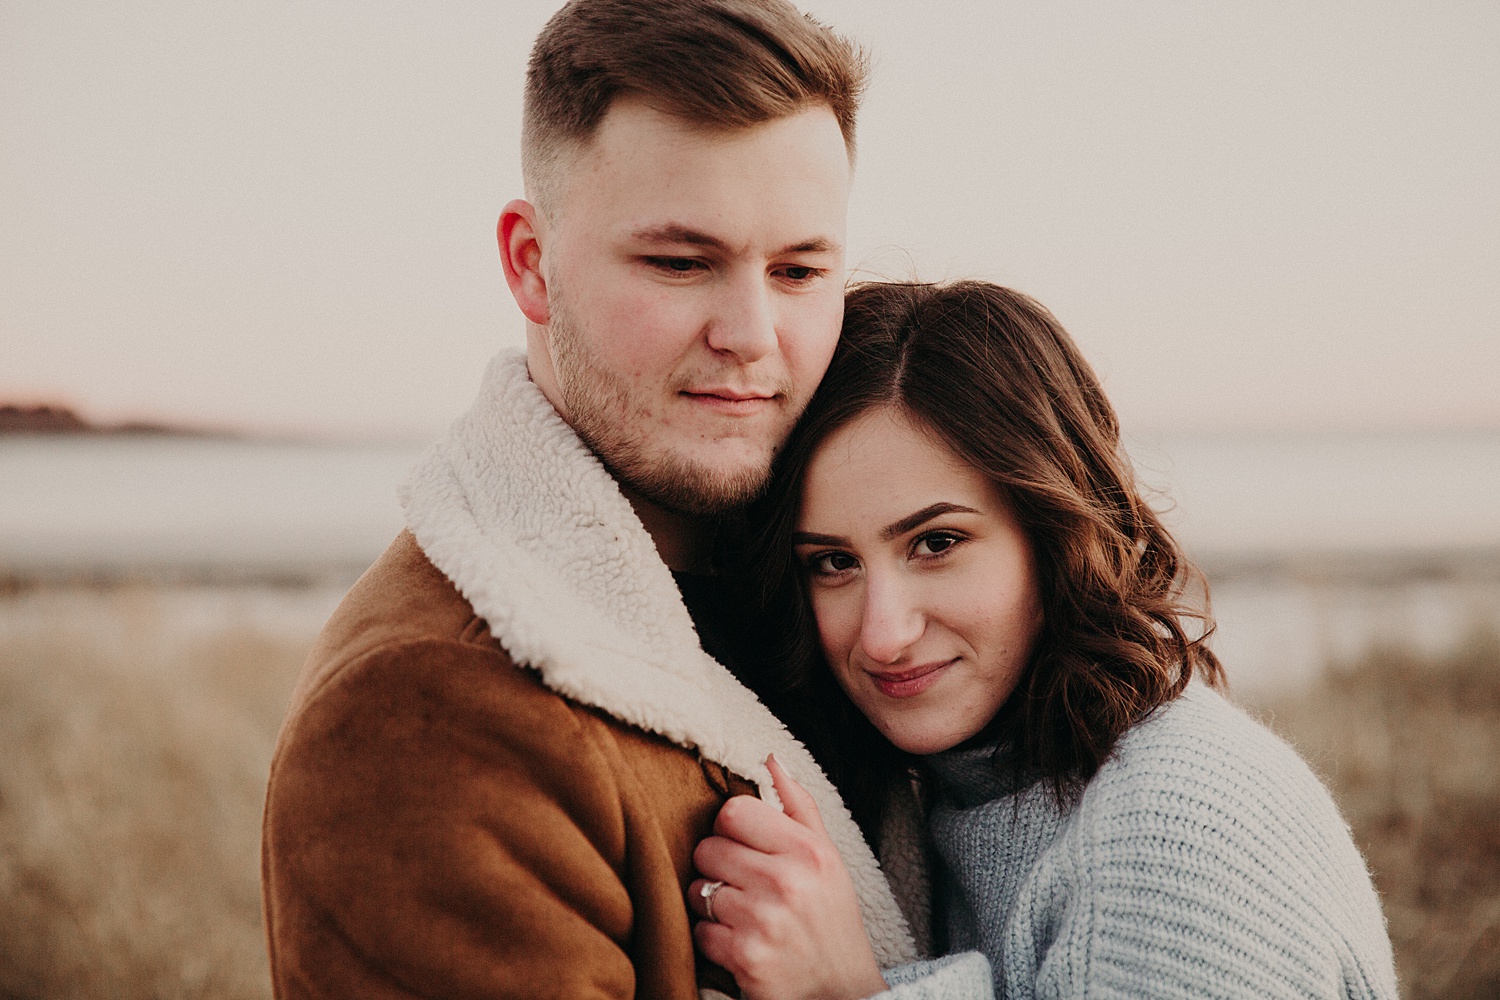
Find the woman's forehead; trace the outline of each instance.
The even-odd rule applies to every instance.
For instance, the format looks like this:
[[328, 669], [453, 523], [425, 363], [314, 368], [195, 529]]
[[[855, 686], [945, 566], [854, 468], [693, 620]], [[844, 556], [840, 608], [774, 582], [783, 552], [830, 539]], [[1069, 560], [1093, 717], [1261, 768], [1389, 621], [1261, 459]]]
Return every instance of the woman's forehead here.
[[987, 511], [998, 502], [997, 491], [985, 476], [958, 456], [938, 437], [896, 408], [882, 407], [865, 412], [830, 434], [816, 450], [805, 472], [798, 522], [799, 531], [823, 532], [855, 526], [874, 531], [933, 504], [949, 503]]

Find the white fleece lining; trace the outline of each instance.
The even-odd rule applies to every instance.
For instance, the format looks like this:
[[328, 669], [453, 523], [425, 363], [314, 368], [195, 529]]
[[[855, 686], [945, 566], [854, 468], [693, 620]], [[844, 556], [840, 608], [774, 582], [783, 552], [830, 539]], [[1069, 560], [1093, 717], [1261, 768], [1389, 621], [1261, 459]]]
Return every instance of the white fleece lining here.
[[529, 379], [523, 351], [504, 351], [490, 362], [476, 403], [421, 460], [400, 491], [408, 526], [425, 554], [468, 600], [515, 662], [534, 668], [548, 688], [697, 752], [758, 784], [763, 798], [777, 802], [764, 761], [770, 752], [811, 793], [853, 879], [874, 951], [883, 968], [916, 958], [911, 932], [876, 861], [834, 788], [803, 746], [727, 669], [703, 652], [674, 580], [636, 514], [611, 476]]

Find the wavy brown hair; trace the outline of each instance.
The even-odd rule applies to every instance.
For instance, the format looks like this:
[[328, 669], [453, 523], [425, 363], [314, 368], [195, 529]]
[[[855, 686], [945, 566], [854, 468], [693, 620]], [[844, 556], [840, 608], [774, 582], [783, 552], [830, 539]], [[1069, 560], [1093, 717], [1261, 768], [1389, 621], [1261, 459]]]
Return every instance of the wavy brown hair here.
[[1050, 782], [1060, 802], [1071, 798], [1100, 769], [1124, 731], [1182, 692], [1195, 671], [1211, 684], [1223, 684], [1222, 668], [1204, 641], [1212, 630], [1205, 585], [1139, 491], [1129, 459], [1122, 450], [1117, 418], [1093, 372], [1065, 330], [1044, 307], [1023, 294], [993, 284], [969, 281], [950, 284], [867, 283], [847, 295], [843, 334], [828, 373], [780, 457], [773, 485], [749, 517], [764, 621], [786, 637], [766, 686], [768, 700], [820, 756], [869, 833], [877, 824], [883, 786], [913, 763], [884, 741], [833, 682], [819, 651], [802, 572], [791, 555], [802, 481], [810, 460], [830, 434], [872, 408], [894, 407], [937, 434], [955, 453], [993, 482], [1011, 504], [1033, 547], [1044, 621], [1025, 674], [982, 737], [1008, 749], [996, 758], [1022, 775]]

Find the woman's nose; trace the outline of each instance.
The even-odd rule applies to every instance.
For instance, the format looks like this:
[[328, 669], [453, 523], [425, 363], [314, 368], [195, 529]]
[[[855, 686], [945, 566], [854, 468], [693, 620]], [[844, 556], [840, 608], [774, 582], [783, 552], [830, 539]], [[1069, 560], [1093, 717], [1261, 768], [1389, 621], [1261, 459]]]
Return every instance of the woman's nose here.
[[918, 603], [899, 580], [870, 578], [866, 588], [859, 643], [862, 653], [871, 661], [887, 665], [899, 662], [925, 631], [926, 619]]

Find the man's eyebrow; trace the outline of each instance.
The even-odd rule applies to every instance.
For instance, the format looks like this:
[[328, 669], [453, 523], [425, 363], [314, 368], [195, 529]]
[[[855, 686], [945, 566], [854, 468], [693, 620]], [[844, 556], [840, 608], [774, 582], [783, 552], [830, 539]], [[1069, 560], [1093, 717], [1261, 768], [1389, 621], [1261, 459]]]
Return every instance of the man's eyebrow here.
[[[632, 242], [661, 245], [685, 245], [727, 252], [732, 249], [725, 241], [711, 234], [677, 223], [667, 223], [633, 230], [630, 234]], [[819, 236], [785, 246], [778, 251], [777, 255], [800, 253], [825, 253], [836, 252], [840, 245], [829, 238]]]
[[882, 540], [889, 541], [904, 534], [941, 515], [951, 513], [960, 513], [979, 514], [977, 510], [962, 505], [940, 501], [904, 517], [881, 529], [880, 536]]
[[725, 251], [729, 250], [728, 244], [712, 235], [675, 222], [638, 229], [631, 232], [630, 238], [633, 242], [664, 245], [687, 245]]
[[805, 241], [784, 247], [779, 254], [800, 253], [827, 253], [837, 251], [840, 247], [837, 243], [825, 237], [816, 237]]

